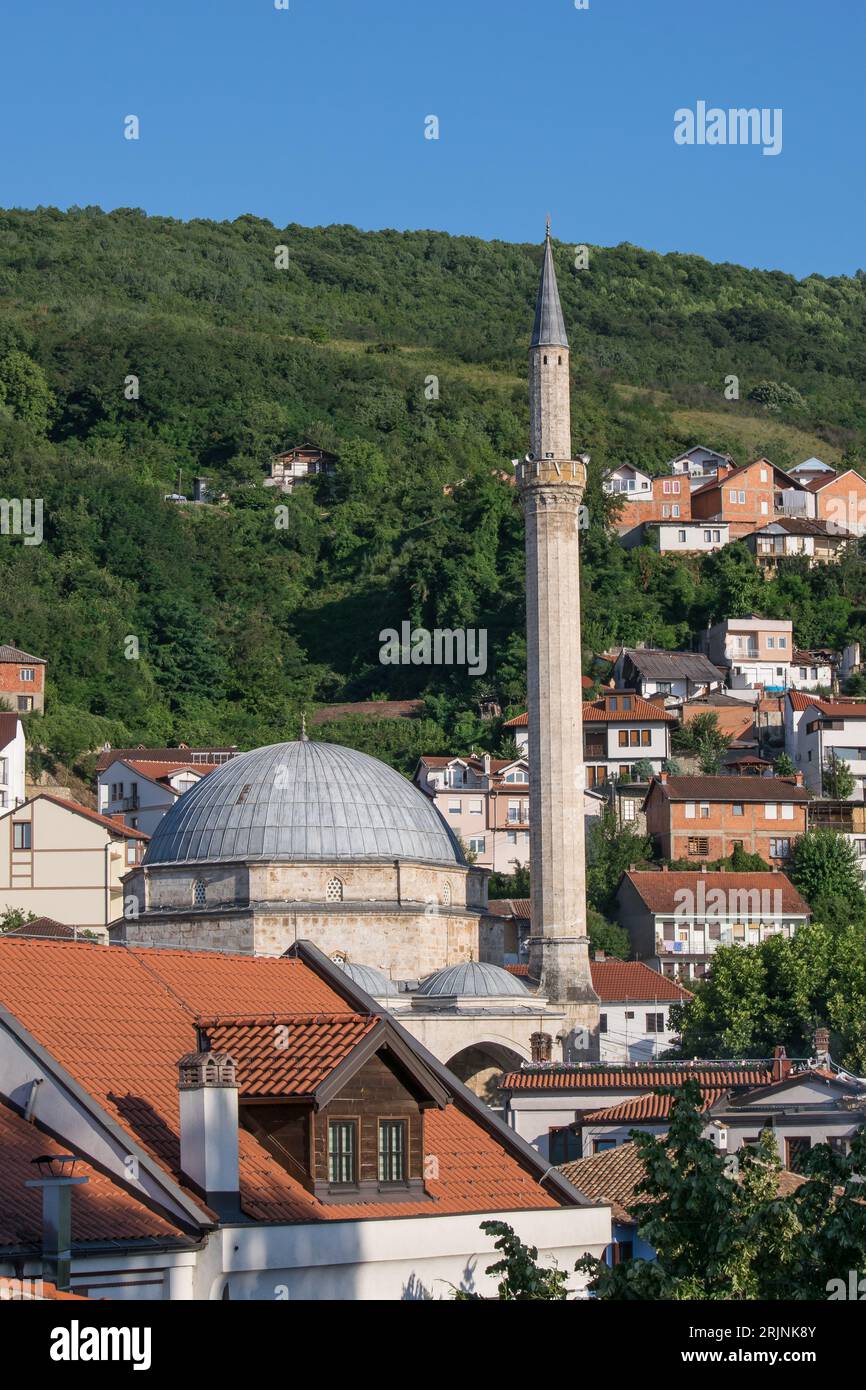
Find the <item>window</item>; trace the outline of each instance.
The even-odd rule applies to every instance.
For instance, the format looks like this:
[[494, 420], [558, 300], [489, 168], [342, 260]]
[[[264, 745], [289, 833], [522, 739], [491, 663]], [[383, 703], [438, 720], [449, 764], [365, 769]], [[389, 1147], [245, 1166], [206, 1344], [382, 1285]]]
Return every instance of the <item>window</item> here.
[[634, 1241], [630, 1240], [624, 1241], [616, 1241], [608, 1248], [610, 1252], [610, 1265], [614, 1267], [625, 1261], [631, 1260], [633, 1257]]
[[30, 850], [32, 846], [31, 830], [32, 829], [30, 821], [13, 823], [13, 849], [18, 850]]
[[450, 882], [446, 881], [443, 887], [442, 894], [442, 901], [445, 906], [450, 906], [452, 902], [452, 888]]
[[206, 885], [205, 881], [199, 879], [194, 882], [193, 887], [193, 905], [196, 907], [203, 907], [206, 903]]
[[783, 636], [779, 636], [778, 641], [778, 645], [779, 649], [786, 649], [787, 645], [787, 638]]
[[508, 831], [506, 836], [508, 844], [513, 845], [517, 845], [517, 831]]
[[660, 1034], [665, 1031], [664, 1016], [663, 1012], [646, 1013], [646, 1032], [652, 1034]]
[[766, 803], [765, 808], [765, 817], [768, 819], [776, 819], [778, 815], [778, 807], [776, 803]]
[[517, 769], [516, 771], [510, 772], [505, 776], [504, 781], [507, 783], [526, 783], [527, 779], [526, 771], [522, 769]]
[[632, 707], [632, 696], [622, 696], [622, 709], [625, 711], [630, 711]]
[[33, 697], [29, 696], [19, 695], [17, 698], [17, 708], [19, 712], [26, 712], [33, 709]]
[[732, 814], [736, 817], [742, 817], [744, 814], [744, 803], [732, 803]]
[[470, 837], [469, 842], [469, 847], [470, 851], [476, 854], [483, 854], [485, 850], [486, 837], [482, 836]]
[[469, 804], [469, 808], [470, 814], [483, 814], [483, 804], [481, 799], [470, 799]]
[[708, 855], [708, 839], [703, 837], [688, 837], [688, 855], [693, 856]]
[[685, 802], [685, 817], [692, 819], [696, 817], [696, 802]]
[[129, 865], [135, 865], [137, 857], [137, 843], [133, 838], [126, 841], [126, 863]]
[[708, 529], [703, 532], [705, 543], [711, 543], [712, 539], [712, 531]]
[[626, 1010], [624, 1013], [625, 1020], [629, 1021], [633, 1021], [635, 1016], [633, 1011]]
[[616, 1139], [595, 1139], [593, 1142], [593, 1153], [599, 1153], [607, 1151], [616, 1147]]
[[33, 668], [21, 668], [19, 672], [20, 680], [25, 683], [32, 683], [35, 679], [35, 673]]
[[328, 1171], [329, 1183], [333, 1185], [356, 1183], [356, 1122], [349, 1120], [329, 1121], [328, 1132]]
[[378, 1176], [380, 1182], [391, 1183], [405, 1182], [406, 1120], [380, 1120], [379, 1125], [378, 1164]]
[[679, 543], [685, 544], [687, 539], [687, 533], [683, 528], [678, 531], [678, 539]]
[[790, 857], [791, 847], [791, 842], [789, 838], [784, 837], [780, 838], [771, 838], [770, 843], [770, 858], [785, 859]]
[[791, 1171], [796, 1172], [800, 1171], [803, 1157], [811, 1150], [811, 1139], [806, 1136], [785, 1136], [785, 1167]]
[[326, 901], [333, 902], [341, 902], [343, 899], [343, 882], [337, 876], [328, 881], [326, 888]]
[[672, 504], [672, 518], [679, 518], [680, 514], [680, 508], [679, 504]]
[[663, 504], [662, 509], [662, 519], [669, 517], [670, 513], [670, 508], [668, 504]]
[[640, 732], [640, 736], [641, 746], [649, 746], [651, 743], [651, 731], [648, 729], [642, 729]]
[[760, 482], [767, 482], [767, 470], [762, 468], [760, 471]]
[[710, 808], [709, 803], [701, 803], [700, 808], [700, 818], [704, 819], [709, 818], [710, 812]]
[[548, 1136], [548, 1155], [550, 1163], [556, 1165], [582, 1157], [582, 1148], [580, 1136], [576, 1133], [572, 1127], [558, 1127], [549, 1129]]
[[620, 730], [618, 733], [618, 747], [629, 747], [629, 730]]
[[794, 805], [791, 803], [783, 803], [781, 807], [782, 819], [787, 819], [789, 820], [794, 818]]
[[721, 534], [719, 529], [713, 529], [713, 542], [720, 542]]
[[451, 800], [448, 805], [448, 810], [449, 814], [456, 815], [460, 814], [462, 810], [462, 800]]
[[775, 637], [769, 634], [766, 639], [766, 644], [768, 649], [775, 649]]
[[606, 1013], [601, 1013], [599, 1016], [599, 1033], [606, 1034], [608, 1030], [608, 1022]]

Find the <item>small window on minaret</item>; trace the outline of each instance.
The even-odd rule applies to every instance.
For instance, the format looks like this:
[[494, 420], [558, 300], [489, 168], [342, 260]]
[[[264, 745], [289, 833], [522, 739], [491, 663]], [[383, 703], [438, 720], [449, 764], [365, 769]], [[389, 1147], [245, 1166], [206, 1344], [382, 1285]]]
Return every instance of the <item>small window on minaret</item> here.
[[562, 358], [560, 354], [558, 357], [558, 365], [562, 365]]
[[546, 365], [548, 364], [548, 359], [547, 355], [543, 355], [543, 364]]

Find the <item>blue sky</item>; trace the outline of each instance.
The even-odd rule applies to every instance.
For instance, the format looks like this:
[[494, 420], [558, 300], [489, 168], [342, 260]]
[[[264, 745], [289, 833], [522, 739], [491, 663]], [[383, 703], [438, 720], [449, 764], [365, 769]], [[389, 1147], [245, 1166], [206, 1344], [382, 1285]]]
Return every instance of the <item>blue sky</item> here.
[[[290, 0], [287, 12], [264, 0], [35, 0], [5, 9], [2, 25], [0, 206], [137, 206], [151, 213], [223, 219], [250, 212], [284, 224], [352, 223], [364, 228], [429, 228], [514, 241], [539, 241], [548, 207], [562, 241], [607, 244], [626, 242], [807, 275], [849, 273], [866, 264], [863, 109], [866, 8], [857, 0], [592, 0], [588, 10], [575, 10], [574, 0]], [[783, 145], [775, 158], [752, 146], [679, 146], [673, 141], [674, 111], [701, 101], [720, 107], [782, 108]], [[133, 113], [141, 119], [140, 140], [123, 139], [123, 119]], [[440, 139], [423, 138], [427, 115], [440, 119]]]

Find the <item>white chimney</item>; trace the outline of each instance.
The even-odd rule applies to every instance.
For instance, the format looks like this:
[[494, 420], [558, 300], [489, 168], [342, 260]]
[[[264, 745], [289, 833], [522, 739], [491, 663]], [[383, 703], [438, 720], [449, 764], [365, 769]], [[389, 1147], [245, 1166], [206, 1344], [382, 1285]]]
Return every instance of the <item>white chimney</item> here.
[[235, 1063], [228, 1054], [202, 1050], [183, 1056], [179, 1062], [180, 1160], [182, 1172], [201, 1193], [210, 1207], [224, 1218], [239, 1215], [238, 1090]]

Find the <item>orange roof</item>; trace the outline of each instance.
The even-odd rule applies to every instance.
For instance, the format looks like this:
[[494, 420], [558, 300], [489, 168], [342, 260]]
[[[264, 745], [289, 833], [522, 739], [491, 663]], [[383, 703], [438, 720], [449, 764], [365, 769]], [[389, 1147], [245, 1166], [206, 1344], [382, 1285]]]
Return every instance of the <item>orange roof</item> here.
[[[70, 1151], [33, 1124], [27, 1122], [6, 1102], [0, 1101], [0, 1245], [40, 1248], [42, 1236], [42, 1201], [40, 1189], [25, 1187], [26, 1182], [38, 1176], [32, 1160], [43, 1154], [61, 1155]], [[76, 1188], [72, 1205], [72, 1236], [75, 1243], [153, 1238], [185, 1240], [183, 1232], [161, 1216], [154, 1213], [117, 1183], [85, 1162], [79, 1161], [74, 1176], [85, 1176], [89, 1181]]]
[[662, 1086], [678, 1086], [689, 1080], [697, 1081], [702, 1088], [726, 1090], [767, 1085], [773, 1080], [772, 1064], [760, 1062], [701, 1062], [638, 1064], [631, 1066], [592, 1064], [586, 1067], [546, 1066], [527, 1068], [505, 1074], [500, 1081], [501, 1089], [526, 1091], [647, 1090]]
[[[612, 1124], [616, 1123], [664, 1121], [669, 1118], [674, 1097], [670, 1093], [661, 1095], [652, 1092], [594, 1111], [580, 1112], [575, 1123], [582, 1125], [587, 1124]], [[700, 1110], [705, 1111], [717, 1100], [727, 1093], [725, 1089], [703, 1089]]]
[[[686, 890], [697, 895], [700, 890], [708, 904], [710, 900], [709, 895], [720, 889], [726, 894], [736, 892], [738, 896], [730, 901], [732, 913], [752, 900], [746, 897], [744, 905], [741, 896], [754, 891], [780, 894], [781, 910], [786, 913], [808, 915], [811, 910], [789, 878], [782, 872], [678, 871], [664, 870], [627, 871], [622, 877], [628, 880], [642, 900], [651, 911], [659, 913], [674, 913], [679, 909], [680, 915], [684, 915], [681, 905], [686, 899], [676, 896]], [[720, 915], [708, 905], [705, 912], [708, 917]], [[695, 908], [696, 912], [703, 916], [705, 908]]]
[[[668, 712], [660, 706], [635, 695], [625, 696], [632, 702], [629, 709], [620, 708], [623, 695], [612, 692], [611, 696], [604, 697], [597, 701], [585, 702], [582, 708], [582, 715], [584, 722], [611, 722], [622, 723], [659, 721], [673, 723], [677, 722], [676, 716]], [[616, 698], [617, 709], [608, 708], [608, 701], [612, 698]]]
[[801, 712], [809, 708], [815, 707], [828, 717], [843, 718], [866, 718], [866, 701], [842, 700], [834, 700], [820, 697], [797, 691], [787, 691], [793, 710]]
[[312, 1096], [320, 1084], [350, 1055], [361, 1040], [381, 1026], [376, 1016], [343, 1013], [272, 1015], [268, 1018], [222, 1019], [202, 1024], [215, 1051], [228, 1052], [236, 1064], [240, 1093], [245, 1096], [281, 1095]]
[[[85, 950], [73, 943], [15, 940], [3, 942], [0, 1000], [96, 1101], [180, 1182], [178, 1060], [195, 1046], [195, 1023], [203, 1020], [347, 1014], [347, 999], [300, 959], [95, 945]], [[545, 1188], [532, 1161], [523, 1161], [495, 1131], [488, 1130], [457, 1090], [453, 1104], [425, 1112], [426, 1150], [438, 1158], [440, 1176], [425, 1183], [432, 1202], [322, 1204], [269, 1154], [249, 1131], [239, 1131], [241, 1205], [251, 1219], [287, 1222], [397, 1216], [401, 1217], [522, 1209], [557, 1208], [565, 1200]]]
[[684, 1002], [692, 997], [688, 991], [671, 979], [651, 969], [644, 962], [630, 962], [613, 959], [602, 961], [591, 961], [590, 965], [593, 988], [602, 1002], [629, 1001], [668, 1002]]
[[[121, 821], [100, 814], [76, 802], [62, 798], [41, 790], [25, 801], [22, 806], [30, 804], [41, 799], [52, 803], [65, 810], [74, 812], [112, 832], [116, 837], [128, 839], [150, 840], [150, 835], [126, 826]], [[20, 813], [21, 806], [15, 810]]]

